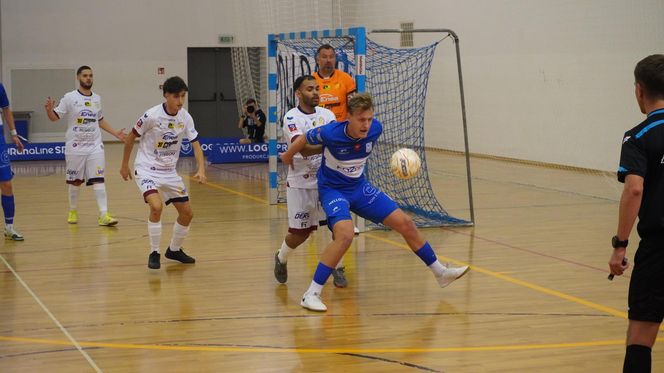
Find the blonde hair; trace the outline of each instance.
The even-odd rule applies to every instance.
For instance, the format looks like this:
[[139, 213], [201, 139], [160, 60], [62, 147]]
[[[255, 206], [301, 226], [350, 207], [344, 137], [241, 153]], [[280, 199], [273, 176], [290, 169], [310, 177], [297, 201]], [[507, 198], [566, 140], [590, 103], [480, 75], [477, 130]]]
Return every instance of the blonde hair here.
[[357, 111], [365, 111], [373, 108], [373, 101], [372, 96], [368, 93], [359, 93], [352, 96], [348, 101], [348, 113], [352, 114]]

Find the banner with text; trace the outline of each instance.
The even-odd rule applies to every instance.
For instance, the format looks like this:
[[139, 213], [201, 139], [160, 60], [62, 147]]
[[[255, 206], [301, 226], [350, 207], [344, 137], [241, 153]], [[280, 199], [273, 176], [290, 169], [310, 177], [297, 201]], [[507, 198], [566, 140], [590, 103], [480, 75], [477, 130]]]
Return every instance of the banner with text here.
[[[215, 144], [212, 148], [211, 153], [207, 155], [209, 163], [236, 163], [259, 162], [268, 162], [268, 144], [266, 143], [241, 144], [237, 142], [227, 143]], [[284, 143], [277, 143], [277, 152], [285, 152], [288, 146]]]

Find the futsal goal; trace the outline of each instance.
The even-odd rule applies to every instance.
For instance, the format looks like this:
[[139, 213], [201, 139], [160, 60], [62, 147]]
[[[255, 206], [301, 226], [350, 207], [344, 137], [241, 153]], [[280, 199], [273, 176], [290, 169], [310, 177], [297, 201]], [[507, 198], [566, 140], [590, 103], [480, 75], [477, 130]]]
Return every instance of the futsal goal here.
[[[427, 166], [424, 137], [425, 108], [430, 71], [434, 55], [441, 41], [418, 48], [394, 48], [381, 45], [369, 39], [363, 26], [355, 28], [273, 34], [268, 35], [268, 89], [269, 181], [269, 199], [272, 204], [286, 203], [286, 167], [278, 161], [277, 144], [282, 138], [283, 118], [286, 112], [297, 105], [293, 84], [299, 76], [312, 73], [316, 70], [315, 53], [319, 46], [328, 44], [334, 47], [337, 55], [337, 68], [350, 74], [355, 79], [358, 92], [368, 92], [374, 97], [375, 117], [383, 123], [384, 131], [368, 160], [365, 172], [369, 181], [392, 197], [403, 210], [411, 214], [416, 224], [421, 227], [444, 226], [470, 226], [474, 224], [474, 214], [463, 87], [458, 42], [458, 37], [450, 30], [409, 30], [409, 32], [438, 32], [449, 37], [454, 41], [457, 61], [462, 120], [459, 130], [463, 132], [465, 148], [464, 155], [467, 181], [469, 218], [461, 218], [449, 215], [432, 189]], [[412, 148], [422, 159], [421, 172], [414, 178], [407, 180], [399, 180], [391, 174], [389, 167], [391, 155], [401, 147]], [[400, 33], [400, 30], [375, 30], [371, 33]], [[367, 225], [367, 229], [379, 228], [373, 225]], [[445, 195], [439, 192], [439, 197], [444, 201]]]

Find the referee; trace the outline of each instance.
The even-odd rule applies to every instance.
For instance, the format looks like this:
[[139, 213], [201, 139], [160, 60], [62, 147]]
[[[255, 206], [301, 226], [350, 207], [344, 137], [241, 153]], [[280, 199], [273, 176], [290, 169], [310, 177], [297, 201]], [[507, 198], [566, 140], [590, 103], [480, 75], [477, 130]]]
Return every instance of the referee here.
[[612, 240], [614, 250], [609, 262], [610, 272], [614, 275], [622, 275], [629, 265], [625, 259], [629, 236], [637, 216], [639, 220], [637, 230], [641, 240], [635, 255], [628, 297], [628, 313], [629, 323], [627, 332], [626, 349], [623, 372], [651, 372], [651, 352], [664, 316], [664, 55], [650, 55], [639, 62], [635, 68], [635, 94], [641, 112], [647, 115], [646, 119], [638, 125], [625, 133], [622, 143], [620, 166], [617, 173], [618, 181], [625, 183], [620, 202], [617, 233]]

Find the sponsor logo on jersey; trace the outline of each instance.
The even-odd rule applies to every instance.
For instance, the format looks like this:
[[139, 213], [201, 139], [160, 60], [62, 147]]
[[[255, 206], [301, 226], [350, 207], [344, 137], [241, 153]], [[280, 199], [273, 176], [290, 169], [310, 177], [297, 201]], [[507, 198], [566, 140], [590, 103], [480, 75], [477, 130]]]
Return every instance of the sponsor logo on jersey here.
[[338, 151], [339, 154], [341, 155], [345, 154], [349, 154], [350, 152], [350, 148], [340, 148]]
[[322, 94], [321, 96], [320, 94], [319, 105], [323, 106], [322, 105], [324, 104], [335, 103], [338, 101], [338, 97], [335, 96], [330, 94]]
[[295, 117], [286, 117], [287, 120], [291, 120]]
[[289, 131], [292, 132], [296, 132], [297, 130], [297, 128], [295, 124], [293, 123], [289, 123], [288, 126]]
[[190, 154], [192, 152], [193, 148], [191, 144], [188, 139], [183, 139], [182, 143], [181, 144], [181, 152], [186, 155]]
[[368, 153], [372, 151], [372, 142], [367, 142], [366, 145], [366, 152]]
[[101, 176], [105, 175], [104, 174], [104, 168], [99, 166], [97, 166], [96, 173], [96, 175]]
[[171, 122], [168, 123], [168, 128], [170, 129], [174, 129], [175, 125], [175, 123]]
[[357, 143], [359, 144], [355, 144], [353, 148], [354, 151], [356, 152], [360, 151], [361, 147], [361, 144]]
[[136, 124], [136, 128], [141, 128], [143, 124], [143, 120], [141, 119], [139, 119]]
[[176, 127], [179, 129], [182, 129], [184, 126], [183, 122], [179, 122]]

